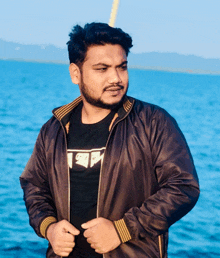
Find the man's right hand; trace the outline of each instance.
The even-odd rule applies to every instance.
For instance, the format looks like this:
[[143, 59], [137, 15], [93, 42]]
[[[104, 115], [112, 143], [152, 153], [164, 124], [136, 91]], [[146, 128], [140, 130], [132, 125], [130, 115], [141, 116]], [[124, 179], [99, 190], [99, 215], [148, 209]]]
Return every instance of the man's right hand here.
[[70, 254], [73, 249], [75, 245], [75, 235], [79, 235], [80, 231], [77, 229], [71, 224], [66, 220], [62, 220], [62, 221], [49, 225], [48, 229], [47, 230], [47, 238], [49, 241], [53, 249], [54, 253], [60, 256], [66, 257]]

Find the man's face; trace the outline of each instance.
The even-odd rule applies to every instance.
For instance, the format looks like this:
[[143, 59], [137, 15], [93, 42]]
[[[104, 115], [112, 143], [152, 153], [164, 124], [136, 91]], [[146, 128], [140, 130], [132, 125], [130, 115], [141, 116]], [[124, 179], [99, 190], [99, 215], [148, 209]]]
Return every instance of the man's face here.
[[107, 44], [105, 45], [92, 46], [88, 48], [86, 57], [81, 69], [81, 81], [79, 85], [80, 91], [84, 101], [94, 106], [101, 107], [101, 108], [110, 109], [117, 105], [122, 99], [126, 93], [128, 88], [128, 82], [127, 59], [126, 54], [124, 50], [120, 45], [115, 45]]

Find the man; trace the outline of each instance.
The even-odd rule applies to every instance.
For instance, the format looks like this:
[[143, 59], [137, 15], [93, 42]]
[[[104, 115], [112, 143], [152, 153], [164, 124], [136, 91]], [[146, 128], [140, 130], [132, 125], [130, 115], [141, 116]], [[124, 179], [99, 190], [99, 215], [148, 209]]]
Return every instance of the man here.
[[193, 208], [199, 196], [198, 180], [191, 155], [184, 137], [174, 119], [164, 110], [154, 105], [142, 102], [127, 96], [128, 82], [127, 57], [132, 44], [132, 38], [120, 29], [110, 27], [106, 24], [98, 23], [90, 23], [83, 28], [77, 25], [70, 34], [68, 45], [70, 64], [69, 68], [72, 82], [79, 85], [81, 96], [71, 103], [53, 111], [53, 117], [43, 126], [37, 139], [33, 153], [20, 179], [24, 194], [24, 198], [30, 219], [30, 223], [38, 235], [49, 240], [49, 247], [47, 253], [47, 257], [124, 257], [140, 258], [145, 257], [167, 257], [168, 233], [168, 228]]

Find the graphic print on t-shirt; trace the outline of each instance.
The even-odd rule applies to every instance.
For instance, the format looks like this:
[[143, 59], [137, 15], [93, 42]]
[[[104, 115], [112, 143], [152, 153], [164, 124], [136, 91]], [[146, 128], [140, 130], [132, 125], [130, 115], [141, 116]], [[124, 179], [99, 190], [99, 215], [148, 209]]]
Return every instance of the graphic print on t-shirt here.
[[68, 149], [68, 160], [69, 168], [72, 169], [82, 167], [86, 169], [89, 168], [91, 168], [101, 161], [102, 162], [104, 154], [105, 147], [101, 147], [103, 148], [99, 148], [88, 150], [70, 149]]

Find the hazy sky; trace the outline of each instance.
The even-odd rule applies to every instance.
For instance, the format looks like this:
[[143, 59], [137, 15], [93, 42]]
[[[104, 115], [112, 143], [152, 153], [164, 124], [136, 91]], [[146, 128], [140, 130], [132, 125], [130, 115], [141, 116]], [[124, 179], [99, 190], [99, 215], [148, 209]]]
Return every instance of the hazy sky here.
[[[174, 52], [182, 54], [191, 54], [208, 58], [220, 58], [220, 0], [154, 0], [120, 0], [119, 8], [115, 26], [120, 27], [127, 32], [133, 37], [134, 46], [131, 52], [138, 53], [155, 51], [160, 52]], [[51, 44], [64, 48], [68, 39], [68, 35], [73, 25], [77, 23], [83, 25], [88, 22], [97, 21], [108, 23], [113, 0], [10, 0], [0, 0], [0, 38], [8, 41], [12, 41], [27, 44]]]

